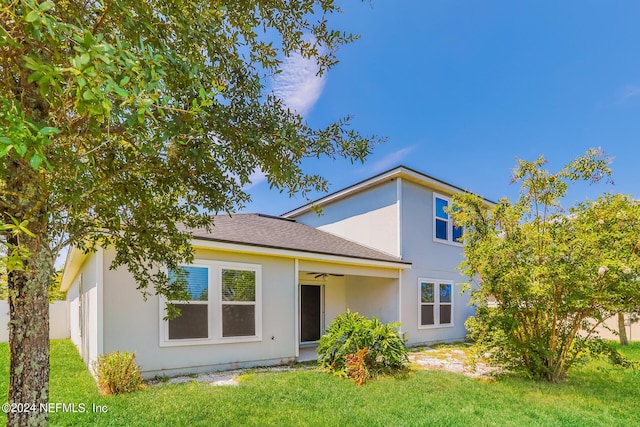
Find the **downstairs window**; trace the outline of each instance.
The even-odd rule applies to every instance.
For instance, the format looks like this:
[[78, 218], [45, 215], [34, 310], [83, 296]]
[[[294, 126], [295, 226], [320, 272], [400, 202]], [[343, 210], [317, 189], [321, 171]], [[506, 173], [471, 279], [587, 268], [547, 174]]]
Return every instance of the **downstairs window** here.
[[452, 314], [453, 316], [453, 296], [452, 298], [453, 283], [426, 279], [419, 279], [419, 327], [449, 326], [453, 326]]

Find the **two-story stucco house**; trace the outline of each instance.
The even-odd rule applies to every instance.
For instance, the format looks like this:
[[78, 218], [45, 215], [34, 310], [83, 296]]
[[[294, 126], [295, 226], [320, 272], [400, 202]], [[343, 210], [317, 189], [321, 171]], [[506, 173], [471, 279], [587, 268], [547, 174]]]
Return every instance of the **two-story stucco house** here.
[[398, 167], [317, 200], [314, 204], [322, 207], [323, 213], [320, 217], [306, 205], [278, 217], [256, 214], [241, 214], [216, 217], [214, 231], [192, 230], [195, 262], [186, 267], [190, 302], [176, 302], [183, 312], [180, 318], [164, 321], [164, 299], [153, 296], [144, 301], [129, 271], [108, 269], [115, 253], [107, 248], [87, 255], [74, 248], [69, 252], [62, 281], [70, 306], [71, 337], [88, 365], [101, 354], [116, 351], [135, 351], [145, 377], [283, 363], [314, 355], [314, 344], [334, 317], [348, 309], [379, 318], [385, 322], [400, 320], [408, 345], [464, 339], [465, 335], [464, 321], [475, 311], [468, 305], [469, 295], [461, 295], [456, 284], [465, 280], [456, 269], [462, 259], [461, 230], [452, 223], [445, 210], [451, 195], [464, 190], [405, 167]]
[[[306, 205], [284, 214], [283, 216], [398, 257], [411, 264], [411, 268], [400, 270], [398, 292], [387, 304], [396, 303], [398, 316], [394, 320], [400, 321], [408, 345], [465, 339], [464, 321], [474, 313], [474, 308], [469, 306], [469, 294], [460, 294], [460, 288], [455, 284], [468, 280], [456, 270], [463, 258], [463, 249], [460, 240], [464, 230], [455, 226], [445, 209], [450, 203], [451, 195], [464, 190], [414, 170], [400, 166], [317, 200], [314, 204], [321, 207], [323, 215], [319, 216]], [[384, 320], [390, 320], [382, 307], [371, 312]], [[332, 286], [330, 282], [322, 285], [326, 290]], [[485, 200], [488, 206], [495, 203]]]

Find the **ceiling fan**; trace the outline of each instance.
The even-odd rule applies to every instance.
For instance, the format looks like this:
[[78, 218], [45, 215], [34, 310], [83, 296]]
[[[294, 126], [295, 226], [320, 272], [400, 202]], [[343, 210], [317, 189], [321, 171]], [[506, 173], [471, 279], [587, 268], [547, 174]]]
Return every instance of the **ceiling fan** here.
[[339, 277], [343, 277], [345, 275], [343, 274], [324, 273], [316, 272], [308, 272], [305, 274], [312, 275], [313, 275], [315, 279], [321, 278], [325, 279], [329, 276]]

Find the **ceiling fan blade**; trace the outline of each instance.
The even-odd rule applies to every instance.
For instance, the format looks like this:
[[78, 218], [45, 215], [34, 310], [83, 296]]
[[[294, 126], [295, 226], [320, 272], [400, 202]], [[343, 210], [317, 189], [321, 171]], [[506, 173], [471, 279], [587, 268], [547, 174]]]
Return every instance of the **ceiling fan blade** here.
[[325, 277], [325, 278], [329, 276], [342, 277], [345, 275], [343, 274], [326, 273], [316, 272], [306, 272], [306, 274], [311, 275], [313, 275], [316, 279], [321, 277]]

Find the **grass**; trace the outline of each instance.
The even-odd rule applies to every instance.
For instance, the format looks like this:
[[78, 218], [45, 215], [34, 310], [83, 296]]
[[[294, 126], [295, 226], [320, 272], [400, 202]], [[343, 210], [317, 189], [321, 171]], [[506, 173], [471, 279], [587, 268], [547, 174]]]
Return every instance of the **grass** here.
[[[95, 426], [216, 425], [285, 425], [370, 426], [409, 425], [449, 426], [466, 425], [483, 426], [534, 425], [557, 426], [628, 426], [640, 424], [637, 411], [637, 398], [640, 387], [640, 371], [616, 368], [603, 361], [595, 361], [572, 370], [569, 378], [560, 385], [507, 377], [493, 382], [482, 382], [451, 373], [436, 371], [417, 371], [404, 378], [382, 378], [359, 388], [351, 382], [314, 370], [286, 372], [250, 373], [242, 376], [240, 387], [216, 387], [195, 382], [174, 385], [165, 384], [128, 395], [104, 397], [99, 395], [95, 385], [70, 341], [52, 341], [52, 357], [50, 402], [85, 404], [87, 413], [56, 412], [50, 415], [51, 425]], [[0, 393], [6, 397], [8, 382], [8, 346], [0, 343]], [[640, 361], [640, 343], [635, 343], [622, 351], [630, 358]], [[106, 405], [107, 413], [92, 412], [92, 405]], [[0, 424], [4, 424], [4, 415], [0, 413]]]

